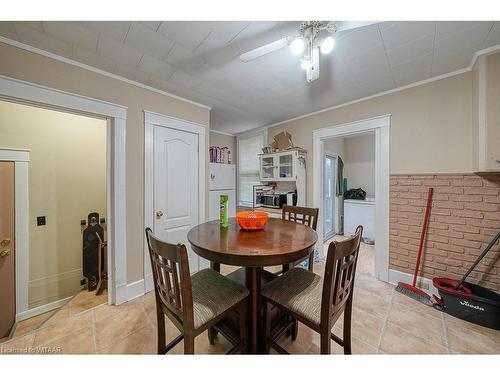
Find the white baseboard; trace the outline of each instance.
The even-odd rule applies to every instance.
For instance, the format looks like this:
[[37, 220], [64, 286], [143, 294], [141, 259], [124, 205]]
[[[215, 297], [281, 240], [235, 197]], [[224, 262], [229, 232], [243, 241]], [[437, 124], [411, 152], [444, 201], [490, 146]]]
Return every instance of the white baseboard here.
[[124, 284], [116, 285], [115, 305], [119, 305], [128, 301], [128, 286], [126, 283], [122, 283]]
[[145, 280], [145, 293], [147, 293], [153, 290], [154, 287], [153, 276], [152, 274], [148, 274], [150, 275], [146, 275]]
[[142, 279], [131, 283], [127, 285], [127, 300], [129, 301], [145, 294], [144, 281], [144, 279]]
[[[413, 275], [409, 274], [393, 269], [389, 269], [389, 283], [396, 285], [400, 282], [403, 282], [411, 284], [413, 279]], [[417, 287], [432, 295], [433, 294], [439, 295], [438, 290], [434, 286], [431, 279], [426, 278], [422, 277], [417, 277]]]
[[72, 296], [56, 301], [24, 311], [16, 314], [16, 322], [19, 322], [41, 314], [45, 313], [63, 306], [73, 298]]

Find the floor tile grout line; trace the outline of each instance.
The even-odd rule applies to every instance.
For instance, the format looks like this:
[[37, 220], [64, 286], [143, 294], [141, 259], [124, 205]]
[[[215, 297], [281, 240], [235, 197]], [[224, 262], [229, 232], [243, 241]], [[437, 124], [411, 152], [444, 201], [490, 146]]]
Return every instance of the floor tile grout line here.
[[395, 290], [393, 289], [388, 308], [386, 314], [385, 320], [381, 331], [379, 342], [376, 348], [376, 354], [379, 354], [382, 342], [385, 335], [385, 331], [388, 323], [390, 314], [392, 310], [394, 299]]
[[95, 311], [96, 307], [95, 306], [92, 310], [92, 331], [94, 346], [94, 350], [97, 355], [99, 353], [97, 348], [96, 329], [96, 316]]
[[452, 351], [451, 350], [449, 342], [448, 329], [448, 327], [443, 312], [441, 312], [441, 316], [443, 328], [444, 334], [444, 338], [447, 350], [448, 350], [448, 354], [451, 354]]

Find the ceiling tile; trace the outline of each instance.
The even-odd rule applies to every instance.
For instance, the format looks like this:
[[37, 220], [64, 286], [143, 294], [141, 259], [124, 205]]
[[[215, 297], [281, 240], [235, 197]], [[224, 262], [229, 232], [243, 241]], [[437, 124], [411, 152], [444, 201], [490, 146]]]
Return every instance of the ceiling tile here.
[[207, 62], [200, 57], [196, 55], [188, 49], [177, 43], [172, 47], [169, 53], [165, 58], [164, 61], [177, 68], [183, 69], [186, 72], [192, 74], [197, 73], [205, 64]]
[[427, 79], [431, 77], [432, 59], [432, 53], [428, 53], [430, 54], [420, 56], [413, 60], [405, 63], [393, 66], [391, 68], [392, 73], [397, 86], [402, 86]]
[[418, 39], [422, 39], [424, 37], [435, 35], [436, 23], [434, 22], [428, 22], [416, 21], [414, 22], [393, 22], [383, 23], [379, 25], [385, 47], [388, 49], [394, 49], [414, 42]]
[[162, 34], [153, 31], [144, 25], [138, 22], [132, 22], [130, 29], [124, 43], [137, 50], [150, 55], [159, 59], [164, 59], [168, 54], [170, 50], [173, 46], [174, 42], [166, 37]]
[[340, 55], [345, 58], [349, 58], [360, 53], [367, 50], [379, 47], [383, 48], [383, 44], [377, 24], [372, 25], [356, 29], [347, 33], [342, 32], [335, 36], [335, 46], [334, 53]]
[[0, 35], [12, 39], [16, 39], [17, 37], [16, 31], [15, 28], [15, 22], [7, 21], [1, 21], [0, 24]]
[[418, 57], [423, 55], [432, 54], [434, 49], [434, 40], [435, 38], [433, 34], [421, 38], [411, 42], [392, 49], [387, 48], [386, 50], [389, 62], [392, 66], [410, 62], [414, 60]]
[[147, 84], [160, 90], [162, 90], [173, 94], [178, 88], [178, 86], [177, 86], [172, 83], [155, 76], [156, 75], [151, 75], [148, 80]]
[[185, 73], [180, 70], [176, 70], [171, 76], [168, 80], [168, 82], [175, 84], [174, 85], [186, 88], [191, 89], [201, 84], [201, 81], [197, 78], [191, 75]]
[[150, 75], [149, 73], [143, 72], [133, 67], [126, 65], [120, 64], [116, 64], [113, 73], [131, 80], [145, 84], [148, 82]]
[[206, 21], [204, 22], [212, 32], [216, 34], [221, 38], [227, 43], [231, 41], [251, 23], [250, 21]]
[[151, 56], [145, 54], [142, 57], [138, 65], [138, 69], [144, 72], [152, 74], [162, 79], [167, 80], [171, 77], [175, 70], [174, 68], [163, 61], [157, 59]]
[[473, 32], [477, 32], [477, 29], [481, 29], [486, 35], [492, 27], [493, 22], [479, 21], [441, 21], [437, 23], [437, 32], [436, 36], [438, 40], [448, 37], [450, 34], [463, 33]]
[[75, 60], [83, 63], [109, 72], [113, 71], [115, 64], [112, 59], [98, 54], [94, 51], [91, 51], [81, 47], [75, 46], [73, 50]]
[[141, 59], [142, 53], [124, 44], [108, 38], [103, 36], [99, 37], [98, 50], [98, 54], [99, 54], [112, 59], [116, 62], [122, 64], [132, 66], [136, 66]]
[[127, 21], [83, 21], [79, 23], [88, 28], [102, 35], [120, 42], [123, 42], [130, 28], [131, 22]]
[[496, 21], [498, 22], [495, 22], [493, 27], [488, 35], [484, 48], [485, 48], [500, 44], [500, 22]]
[[178, 43], [191, 50], [193, 50], [207, 37], [210, 32], [210, 30], [205, 23], [198, 21], [163, 21], [159, 27], [158, 31]]
[[23, 43], [66, 57], [73, 58], [73, 48], [71, 44], [49, 36], [35, 29], [28, 26], [28, 23], [24, 22], [15, 24], [17, 40]]
[[153, 31], [158, 31], [158, 29], [161, 23], [161, 21], [139, 21], [139, 23], [140, 23], [151, 29]]
[[51, 36], [84, 48], [88, 50], [96, 52], [97, 50], [98, 38], [98, 34], [80, 25], [73, 22], [55, 21], [48, 22], [43, 22], [43, 29], [45, 33]]

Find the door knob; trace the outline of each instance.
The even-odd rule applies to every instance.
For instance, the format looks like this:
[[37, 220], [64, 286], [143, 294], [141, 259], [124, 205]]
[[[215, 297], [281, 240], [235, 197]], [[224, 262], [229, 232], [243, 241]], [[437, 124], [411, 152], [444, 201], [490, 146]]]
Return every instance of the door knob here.
[[156, 211], [156, 218], [159, 219], [163, 216], [163, 212], [161, 211]]
[[1, 241], [0, 240], [0, 245], [1, 247], [5, 247], [9, 245], [11, 241], [10, 239], [6, 238], [4, 239]]
[[0, 252], [0, 258], [3, 258], [8, 256], [9, 254], [10, 256], [10, 250], [7, 249]]

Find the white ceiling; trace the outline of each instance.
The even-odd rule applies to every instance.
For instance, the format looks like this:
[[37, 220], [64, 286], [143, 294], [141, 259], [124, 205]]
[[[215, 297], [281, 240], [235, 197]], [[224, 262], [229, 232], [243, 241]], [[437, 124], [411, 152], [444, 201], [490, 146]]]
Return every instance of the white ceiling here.
[[337, 34], [335, 50], [330, 55], [321, 57], [320, 79], [308, 84], [296, 58], [287, 47], [245, 64], [238, 59], [239, 54], [287, 35], [296, 35], [299, 22], [215, 22], [184, 22], [158, 21], [154, 22], [0, 22], [1, 35], [195, 101], [212, 106], [211, 128], [233, 134], [284, 120], [457, 70], [468, 66], [475, 52], [500, 43], [500, 22], [385, 22]]

